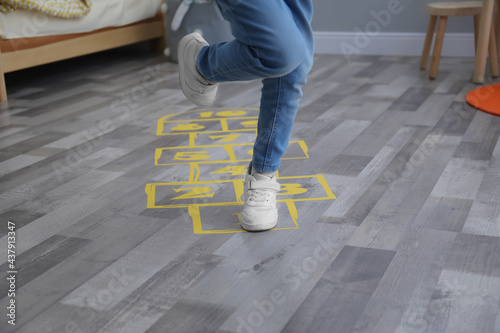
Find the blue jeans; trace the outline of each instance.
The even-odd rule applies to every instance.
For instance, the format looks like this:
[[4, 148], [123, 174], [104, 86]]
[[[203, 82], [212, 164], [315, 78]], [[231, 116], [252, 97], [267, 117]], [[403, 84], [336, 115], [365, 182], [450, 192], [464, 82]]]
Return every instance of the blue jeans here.
[[235, 39], [229, 42], [218, 43], [202, 48], [196, 63], [201, 74], [213, 82], [240, 81], [262, 79], [263, 84], [256, 140], [254, 146], [253, 169], [259, 172], [274, 172], [279, 168], [282, 157], [286, 149], [292, 127], [302, 94], [302, 88], [305, 83], [313, 62], [314, 43], [311, 26], [312, 12], [312, 0], [217, 0], [225, 19], [230, 22], [232, 33]]

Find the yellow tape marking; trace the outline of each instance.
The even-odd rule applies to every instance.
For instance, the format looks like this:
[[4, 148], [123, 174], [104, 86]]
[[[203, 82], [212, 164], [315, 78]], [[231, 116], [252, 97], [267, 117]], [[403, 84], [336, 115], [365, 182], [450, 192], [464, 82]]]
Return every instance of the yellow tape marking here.
[[171, 189], [177, 193], [184, 191], [187, 191], [188, 193], [183, 194], [177, 197], [170, 199], [173, 200], [190, 199], [205, 198], [210, 198], [214, 196], [215, 194], [215, 190], [210, 187], [185, 187], [187, 188]]

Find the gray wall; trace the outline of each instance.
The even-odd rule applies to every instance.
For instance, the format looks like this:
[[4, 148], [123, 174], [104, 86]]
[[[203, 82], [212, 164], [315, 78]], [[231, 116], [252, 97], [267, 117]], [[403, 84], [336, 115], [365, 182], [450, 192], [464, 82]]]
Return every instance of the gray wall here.
[[[389, 2], [398, 0], [313, 0], [315, 11], [312, 26], [315, 31], [353, 32], [356, 26], [364, 32], [366, 23], [374, 21], [374, 17], [370, 14], [372, 10], [376, 12], [383, 10], [387, 10]], [[424, 33], [426, 32], [429, 16], [425, 11], [425, 4], [438, 1], [426, 0], [399, 0], [402, 11], [399, 14], [391, 15], [390, 22], [387, 26], [382, 28], [382, 33], [387, 32], [405, 32]], [[473, 25], [471, 17], [451, 17], [448, 21], [447, 32], [462, 33], [473, 32]]]

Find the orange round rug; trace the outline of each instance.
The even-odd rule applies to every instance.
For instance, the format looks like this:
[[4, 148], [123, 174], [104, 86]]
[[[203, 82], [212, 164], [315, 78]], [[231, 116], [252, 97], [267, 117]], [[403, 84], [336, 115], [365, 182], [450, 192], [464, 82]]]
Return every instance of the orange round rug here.
[[500, 115], [500, 84], [493, 84], [491, 85], [483, 86], [470, 92], [466, 96], [466, 101], [472, 106], [482, 111], [497, 115]]

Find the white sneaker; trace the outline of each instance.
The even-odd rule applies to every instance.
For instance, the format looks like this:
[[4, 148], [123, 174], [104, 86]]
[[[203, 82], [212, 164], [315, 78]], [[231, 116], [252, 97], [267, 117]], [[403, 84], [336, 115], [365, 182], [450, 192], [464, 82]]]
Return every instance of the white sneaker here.
[[261, 231], [274, 228], [277, 224], [278, 218], [278, 211], [276, 205], [276, 196], [280, 189], [280, 185], [276, 179], [276, 175], [269, 176], [257, 173], [251, 174], [251, 164], [249, 165], [244, 184], [244, 206], [241, 215], [241, 225], [243, 229], [250, 231]]
[[218, 84], [211, 81], [202, 76], [197, 69], [196, 61], [199, 53], [203, 47], [208, 45], [208, 44], [199, 33], [192, 33], [183, 37], [180, 41], [178, 45], [179, 80], [182, 91], [187, 99], [193, 103], [200, 106], [207, 106], [214, 103], [217, 94]]

